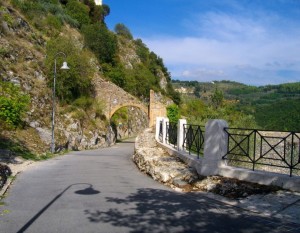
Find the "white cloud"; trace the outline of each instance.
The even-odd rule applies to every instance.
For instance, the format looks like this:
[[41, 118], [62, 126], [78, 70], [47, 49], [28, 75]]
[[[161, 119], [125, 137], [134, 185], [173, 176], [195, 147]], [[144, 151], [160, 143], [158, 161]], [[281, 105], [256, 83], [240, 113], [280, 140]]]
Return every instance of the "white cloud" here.
[[[278, 15], [265, 14], [265, 17], [257, 17], [263, 13], [256, 14], [256, 18], [244, 17], [240, 15], [233, 15], [213, 12], [209, 12], [188, 21], [186, 19], [184, 23], [194, 30], [194, 36], [186, 37], [172, 37], [156, 35], [155, 38], [142, 38], [146, 45], [161, 57], [171, 72], [173, 78], [181, 78], [193, 80], [206, 81], [227, 79], [244, 82], [248, 84], [252, 84], [261, 85], [271, 83], [279, 83], [291, 81], [300, 81], [300, 27], [292, 27], [294, 24], [285, 19], [281, 19]], [[283, 69], [292, 70], [294, 75], [291, 79], [278, 71]], [[282, 21], [283, 25], [278, 24]]]

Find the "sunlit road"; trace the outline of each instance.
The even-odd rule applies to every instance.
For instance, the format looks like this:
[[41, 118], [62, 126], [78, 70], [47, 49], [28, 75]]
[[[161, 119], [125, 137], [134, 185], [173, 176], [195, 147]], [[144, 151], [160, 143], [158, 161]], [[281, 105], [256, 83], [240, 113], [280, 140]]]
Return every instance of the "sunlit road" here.
[[176, 192], [160, 184], [139, 172], [131, 160], [134, 143], [121, 143], [110, 148], [91, 151], [74, 152], [51, 160], [39, 163], [19, 175], [9, 190], [6, 198], [2, 201], [6, 204], [0, 207], [0, 233], [28, 232], [33, 233], [52, 233], [56, 232], [69, 233], [80, 233], [93, 232], [97, 233], [130, 232], [162, 233], [169, 232], [242, 232], [248, 233], [269, 232], [299, 232], [292, 226], [288, 226], [273, 219], [257, 217], [245, 211], [226, 205], [205, 197], [200, 193], [185, 194]]

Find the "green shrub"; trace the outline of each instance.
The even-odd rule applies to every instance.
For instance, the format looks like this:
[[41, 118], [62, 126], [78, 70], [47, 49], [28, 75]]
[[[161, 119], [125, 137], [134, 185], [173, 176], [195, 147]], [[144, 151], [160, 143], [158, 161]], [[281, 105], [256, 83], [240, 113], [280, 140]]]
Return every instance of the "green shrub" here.
[[90, 23], [89, 12], [89, 8], [78, 0], [69, 0], [67, 4], [66, 5], [66, 10], [68, 14], [79, 22], [80, 26], [85, 25]]
[[0, 99], [0, 122], [3, 128], [14, 128], [21, 125], [23, 121], [21, 121], [29, 107], [30, 100], [29, 95], [22, 93], [19, 86], [15, 86], [14, 84], [0, 81], [0, 94], [1, 92]]
[[117, 44], [117, 40], [116, 36], [105, 27], [106, 26], [95, 24], [91, 24], [93, 25], [88, 25], [83, 27], [82, 31], [84, 35], [85, 43], [85, 45], [91, 49], [96, 55], [100, 63], [114, 63], [114, 60], [116, 56], [118, 47]]
[[74, 19], [70, 16], [66, 14], [59, 14], [61, 13], [57, 14], [56, 16], [59, 20], [68, 24], [72, 27], [77, 28], [79, 28], [80, 24], [76, 19]]
[[175, 123], [177, 123], [180, 117], [179, 111], [179, 107], [175, 104], [172, 104], [168, 106], [167, 109], [167, 117], [168, 117], [170, 122]]
[[114, 31], [119, 35], [124, 37], [128, 39], [133, 39], [133, 37], [130, 31], [124, 24], [119, 23], [115, 25]]
[[83, 96], [79, 98], [74, 101], [73, 104], [74, 105], [85, 110], [86, 111], [92, 107], [93, 103], [93, 99], [89, 97]]

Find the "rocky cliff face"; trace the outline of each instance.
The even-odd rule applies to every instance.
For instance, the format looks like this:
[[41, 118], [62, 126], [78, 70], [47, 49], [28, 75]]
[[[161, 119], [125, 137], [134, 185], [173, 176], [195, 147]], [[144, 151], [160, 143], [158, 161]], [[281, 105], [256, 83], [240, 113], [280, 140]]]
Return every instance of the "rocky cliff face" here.
[[[23, 16], [5, 1], [0, 4], [0, 79], [4, 81], [13, 83], [20, 86], [23, 92], [28, 93], [31, 99], [30, 109], [26, 115], [26, 124], [25, 128], [14, 131], [1, 132], [1, 136], [6, 140], [12, 140], [34, 153], [40, 154], [48, 151], [51, 139], [52, 90], [47, 85], [47, 75], [44, 62], [46, 54], [45, 50], [47, 38], [29, 24]], [[80, 121], [72, 113], [65, 110], [65, 106], [61, 106], [57, 102], [56, 115], [56, 123], [55, 134], [57, 145], [57, 150], [64, 148], [76, 150], [95, 148], [106, 146], [106, 129], [104, 121], [98, 122], [97, 127], [88, 126], [84, 127]], [[80, 34], [75, 30], [65, 26], [64, 32], [73, 37], [78, 41], [78, 47], [82, 46], [82, 39]], [[97, 59], [91, 58], [91, 62]], [[93, 65], [97, 66], [96, 61]], [[34, 142], [30, 139], [34, 138]]]

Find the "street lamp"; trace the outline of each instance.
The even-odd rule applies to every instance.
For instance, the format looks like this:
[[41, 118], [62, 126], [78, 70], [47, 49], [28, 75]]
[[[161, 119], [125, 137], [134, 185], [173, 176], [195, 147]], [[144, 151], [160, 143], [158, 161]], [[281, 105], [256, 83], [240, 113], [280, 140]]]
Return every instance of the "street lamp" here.
[[112, 101], [114, 102], [111, 102], [112, 94], [109, 99], [109, 134], [108, 143], [110, 147], [111, 143], [111, 137], [112, 133], [111, 118], [111, 104], [114, 103], [112, 104], [117, 104], [117, 100], [116, 98]]
[[[56, 57], [60, 55], [63, 55], [66, 60], [66, 54], [62, 52], [58, 52], [55, 56], [54, 69], [54, 75], [53, 88], [53, 92], [52, 109], [52, 129], [51, 146], [51, 153], [54, 153], [55, 151], [55, 140], [54, 136], [55, 116], [55, 97], [56, 91], [55, 93], [56, 79], [56, 66], [57, 60], [56, 62]], [[71, 69], [68, 66], [66, 61], [64, 61], [62, 67], [59, 69], [66, 70]]]

